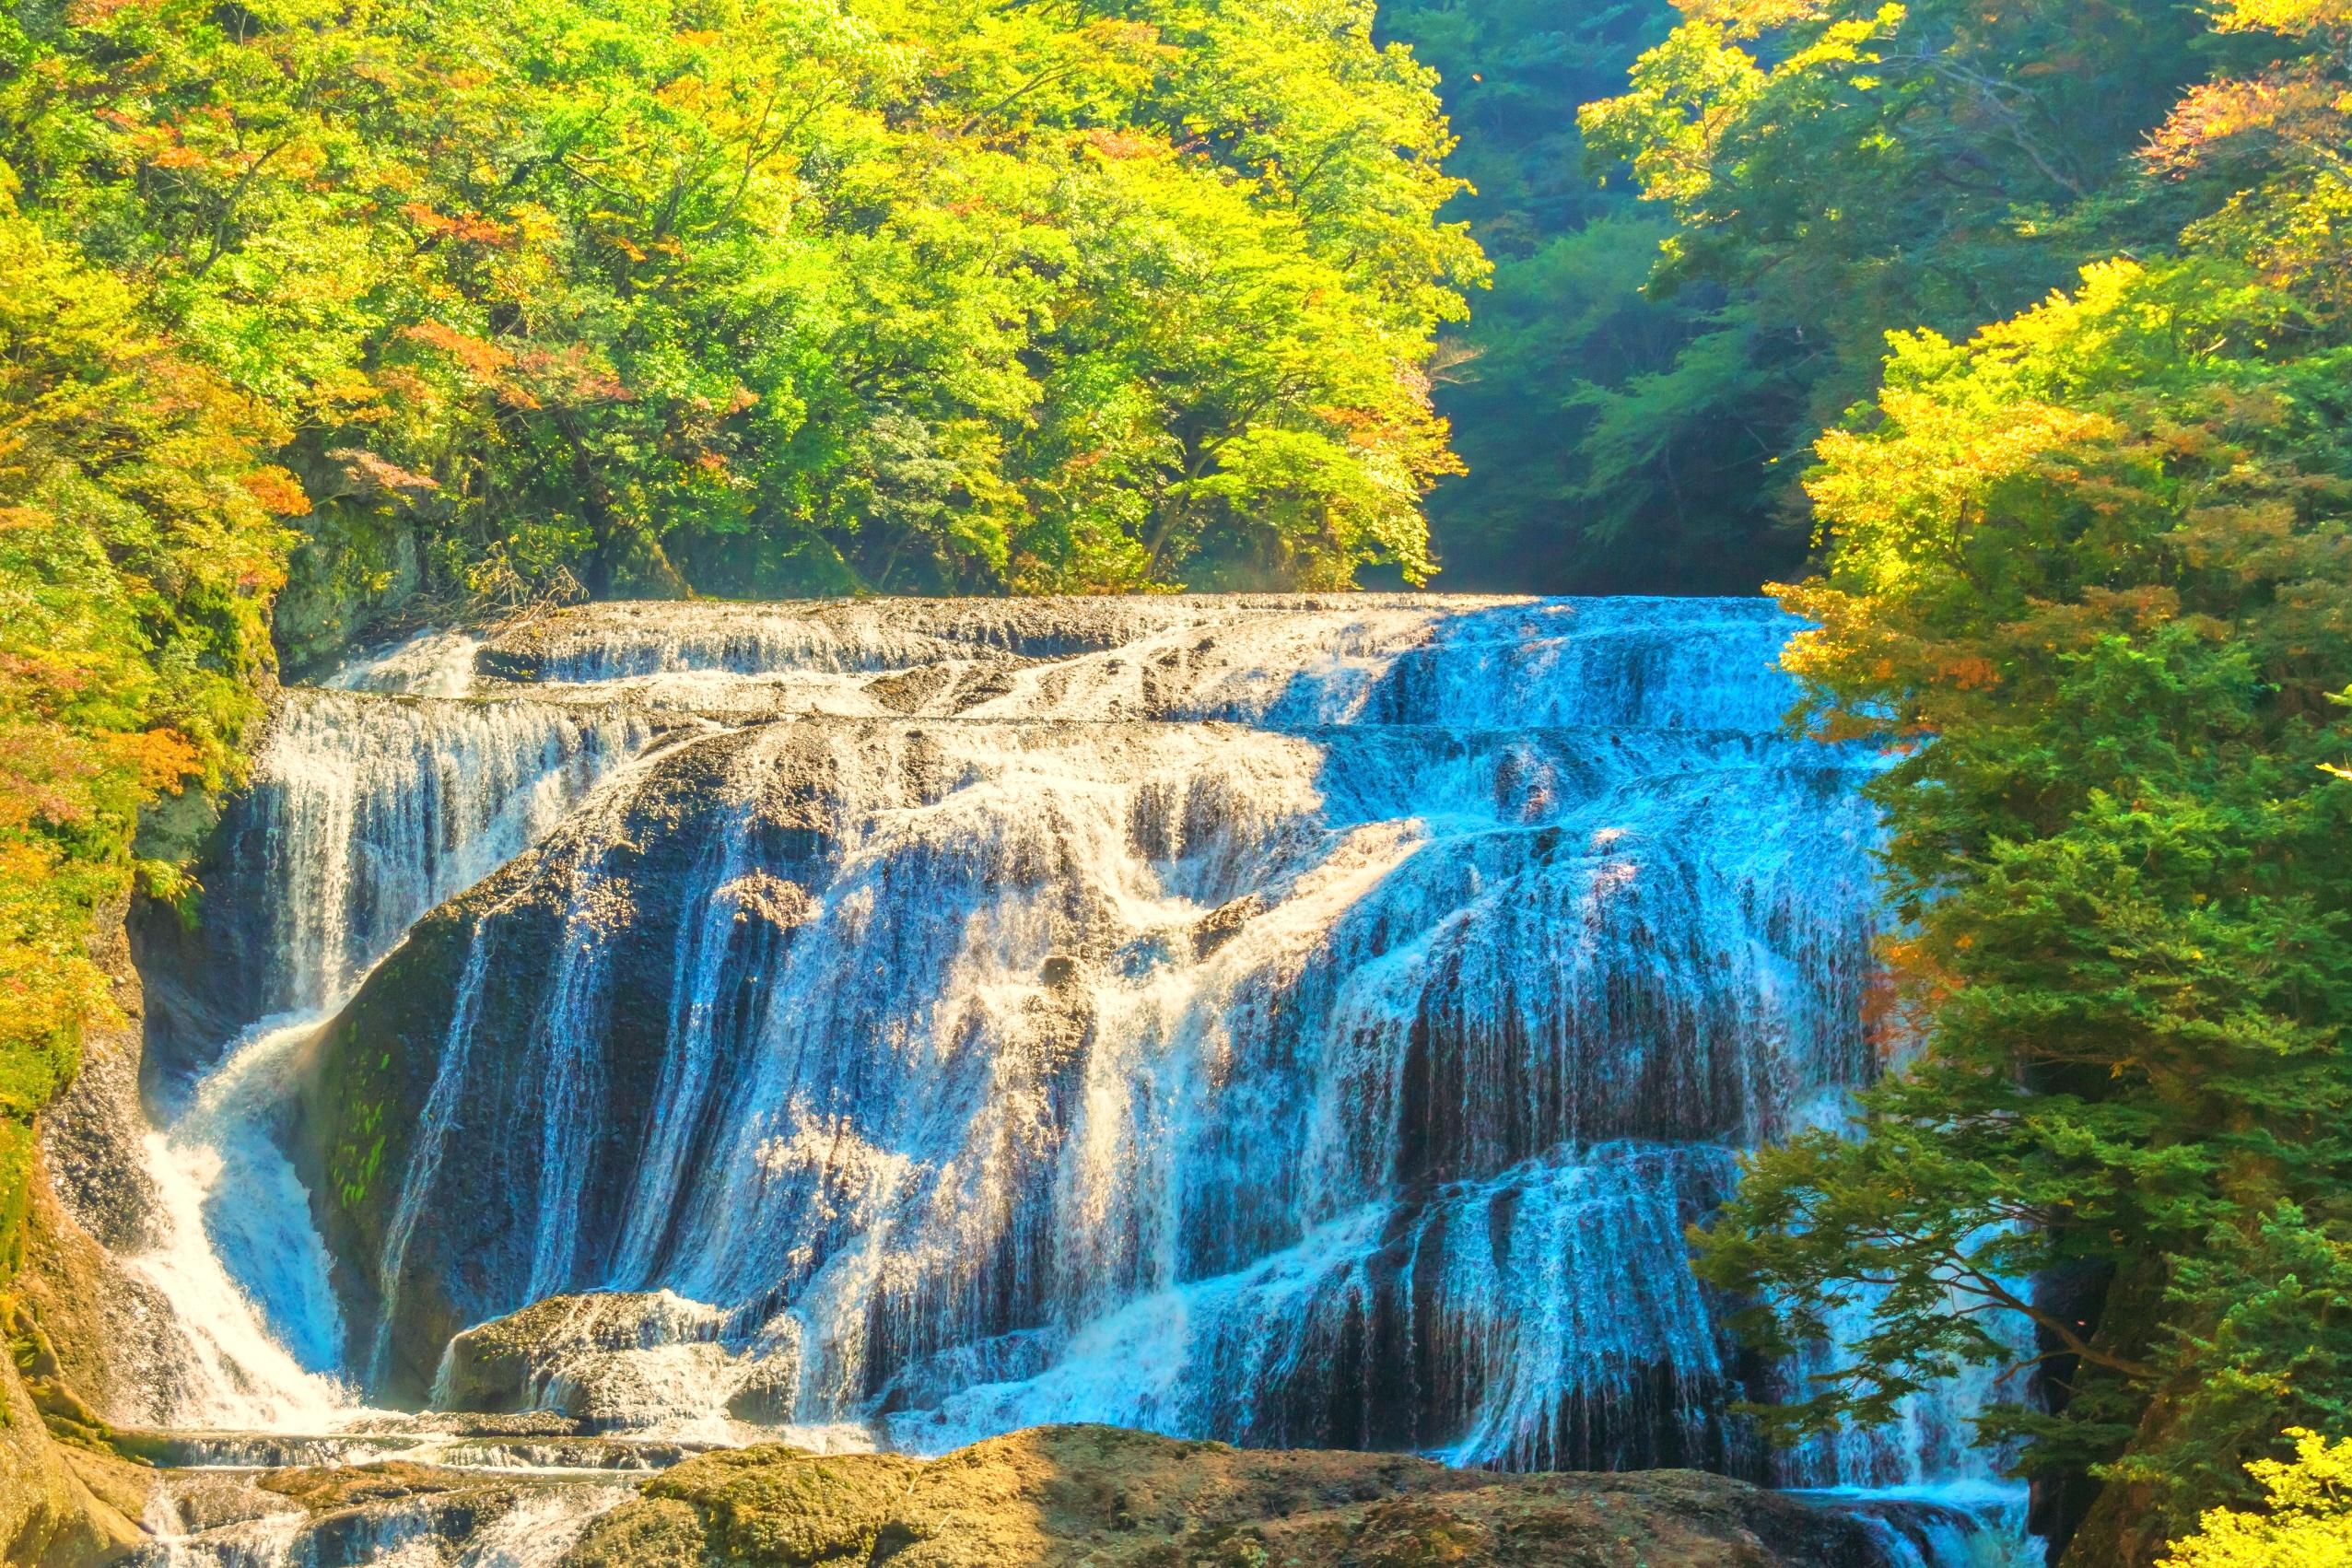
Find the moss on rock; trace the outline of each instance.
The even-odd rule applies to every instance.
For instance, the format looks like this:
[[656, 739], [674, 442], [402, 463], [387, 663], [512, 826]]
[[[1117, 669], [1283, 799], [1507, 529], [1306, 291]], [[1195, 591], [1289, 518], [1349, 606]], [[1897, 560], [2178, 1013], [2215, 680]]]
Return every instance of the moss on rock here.
[[[12, 1359], [0, 1358], [0, 1562], [49, 1568], [72, 1568], [114, 1561], [144, 1538], [123, 1509], [96, 1493], [67, 1449], [53, 1440], [33, 1398], [19, 1376]], [[88, 1456], [92, 1469], [101, 1467], [96, 1456]]]
[[895, 1455], [819, 1456], [775, 1445], [693, 1458], [645, 1484], [639, 1499], [598, 1520], [564, 1561], [567, 1568], [815, 1568], [815, 1564], [887, 1562], [898, 1568], [1866, 1568], [1880, 1560], [1862, 1524], [1818, 1505], [1719, 1477], [1679, 1470], [1611, 1475], [1504, 1475], [1455, 1469], [1401, 1455], [1244, 1450], [1097, 1426], [1045, 1427], [984, 1442], [929, 1462]]

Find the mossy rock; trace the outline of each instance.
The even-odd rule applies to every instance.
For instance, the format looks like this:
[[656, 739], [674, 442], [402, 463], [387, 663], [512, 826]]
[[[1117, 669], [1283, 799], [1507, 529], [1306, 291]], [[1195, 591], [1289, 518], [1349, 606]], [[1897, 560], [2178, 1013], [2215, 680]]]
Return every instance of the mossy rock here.
[[564, 1561], [567, 1568], [809, 1568], [819, 1564], [887, 1562], [897, 1568], [1876, 1568], [1883, 1560], [1862, 1522], [1819, 1505], [1719, 1477], [1676, 1471], [1613, 1475], [1505, 1475], [1454, 1469], [1410, 1457], [1357, 1453], [1250, 1451], [1100, 1427], [1068, 1426], [1013, 1433], [927, 1462], [895, 1455], [819, 1456], [778, 1445], [695, 1457], [645, 1484], [639, 1499], [599, 1519]]
[[313, 1517], [367, 1504], [446, 1493], [483, 1485], [482, 1477], [469, 1472], [397, 1460], [354, 1466], [319, 1467], [271, 1471], [259, 1479], [258, 1486], [298, 1504]]

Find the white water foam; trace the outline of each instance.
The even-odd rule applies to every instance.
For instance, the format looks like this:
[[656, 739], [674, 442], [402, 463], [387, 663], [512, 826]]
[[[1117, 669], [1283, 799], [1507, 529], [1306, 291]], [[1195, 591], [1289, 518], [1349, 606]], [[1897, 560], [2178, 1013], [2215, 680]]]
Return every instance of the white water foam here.
[[358, 692], [400, 693], [420, 696], [462, 697], [473, 692], [481, 639], [468, 631], [448, 630], [419, 633], [395, 647], [349, 661], [319, 684], [330, 689]]
[[[272, 895], [261, 914], [270, 961], [264, 997], [280, 1010], [234, 1040], [169, 1126], [145, 1135], [147, 1172], [162, 1199], [162, 1242], [125, 1262], [162, 1293], [186, 1342], [188, 1365], [150, 1419], [173, 1425], [322, 1432], [359, 1412], [324, 1249], [309, 1214], [309, 1196], [280, 1148], [298, 1059], [313, 1035], [417, 918], [548, 833], [570, 807], [645, 745], [651, 731], [638, 718], [520, 703], [446, 703], [298, 691], [287, 695], [257, 761], [251, 809]], [[474, 640], [436, 634], [337, 677], [353, 691], [415, 688], [454, 695], [469, 686]]]
[[170, 1303], [193, 1355], [174, 1408], [156, 1413], [162, 1424], [252, 1429], [326, 1430], [357, 1403], [336, 1375], [343, 1363], [343, 1328], [327, 1280], [328, 1258], [310, 1219], [307, 1194], [271, 1134], [291, 1061], [320, 1024], [313, 1018], [265, 1022], [235, 1046], [177, 1124], [145, 1137], [147, 1172], [163, 1199], [162, 1244], [124, 1261]]

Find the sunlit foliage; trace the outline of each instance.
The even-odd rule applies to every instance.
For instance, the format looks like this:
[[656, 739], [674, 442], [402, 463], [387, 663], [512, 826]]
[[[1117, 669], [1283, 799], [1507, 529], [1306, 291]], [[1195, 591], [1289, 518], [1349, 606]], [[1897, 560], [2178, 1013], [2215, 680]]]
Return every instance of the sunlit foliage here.
[[[0, 182], [0, 1254], [12, 1243], [29, 1154], [29, 1118], [73, 1075], [83, 1024], [111, 1007], [105, 978], [88, 954], [94, 912], [126, 896], [136, 870], [132, 839], [139, 808], [158, 792], [219, 786], [236, 772], [236, 746], [271, 663], [264, 615], [282, 574], [285, 516], [306, 509], [299, 486], [256, 454], [284, 433], [262, 410], [175, 351], [137, 320], [129, 289], [29, 223]], [[159, 861], [146, 868], [158, 892], [177, 894], [177, 872]]]
[[2203, 1515], [2197, 1532], [2181, 1541], [2160, 1568], [2330, 1568], [2352, 1561], [2352, 1440], [2331, 1442], [2305, 1429], [2286, 1433], [2294, 1445], [2294, 1460], [2258, 1460], [2247, 1467], [2264, 1494], [2261, 1512], [2215, 1509]]
[[29, 212], [139, 285], [187, 350], [296, 427], [287, 454], [322, 507], [297, 574], [298, 616], [336, 615], [417, 575], [448, 592], [773, 592], [797, 589], [1111, 589], [1231, 580], [1343, 585], [1368, 561], [1426, 574], [1421, 494], [1451, 462], [1420, 365], [1482, 263], [1463, 233], [1431, 217], [1456, 187], [1438, 164], [1450, 145], [1423, 70], [1370, 41], [1368, 4], [1028, 6], [910, 0], [587, 0], [222, 9], [181, 0], [76, 4], [25, 11], [6, 102]]
[[[1682, 223], [1668, 272], [1804, 280], [1849, 302], [1841, 354], [1891, 327], [1871, 391], [1820, 440], [1803, 485], [1826, 555], [1821, 575], [1778, 591], [1816, 626], [1789, 652], [1817, 734], [1886, 749], [1887, 868], [1901, 933], [1888, 945], [1887, 1076], [1859, 1098], [1854, 1124], [1763, 1153], [1700, 1250], [1703, 1274], [1758, 1301], [1746, 1327], [1776, 1348], [1821, 1339], [1832, 1316], [1867, 1322], [1832, 1375], [1773, 1418], [1791, 1432], [1890, 1417], [1904, 1394], [1972, 1361], [2021, 1365], [2020, 1399], [1982, 1435], [2018, 1443], [2042, 1525], [2077, 1564], [2148, 1563], [2217, 1504], [2248, 1498], [2245, 1464], [2277, 1453], [2283, 1428], [2352, 1431], [2352, 785], [2340, 771], [2352, 739], [2340, 695], [2352, 667], [2352, 335], [2344, 310], [2344, 21], [2330, 6], [2230, 6], [2200, 38], [2178, 7], [1828, 4], [1800, 8], [1710, 4], [1636, 68], [1631, 95], [1586, 110], [1587, 132], [1619, 145]], [[1989, 270], [2090, 247], [2106, 251], [2036, 306], [1948, 327], [2001, 291]], [[2144, 126], [2131, 146], [2083, 128]]]

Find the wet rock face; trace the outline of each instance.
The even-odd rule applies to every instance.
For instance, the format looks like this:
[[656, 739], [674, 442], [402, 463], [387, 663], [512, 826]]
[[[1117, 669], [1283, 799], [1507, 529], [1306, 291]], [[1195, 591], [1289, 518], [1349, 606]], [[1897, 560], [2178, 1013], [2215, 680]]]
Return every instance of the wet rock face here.
[[150, 1129], [141, 1110], [138, 1076], [143, 995], [118, 916], [103, 917], [92, 952], [107, 971], [123, 1020], [86, 1031], [76, 1079], [40, 1118], [41, 1157], [25, 1197], [24, 1252], [10, 1281], [19, 1362], [47, 1418], [61, 1430], [88, 1433], [108, 1423], [149, 1422], [177, 1396], [189, 1350], [172, 1311], [154, 1284], [123, 1261], [156, 1244], [165, 1229], [161, 1193], [146, 1168], [143, 1141]]
[[[795, 863], [824, 851], [821, 769], [786, 764], [769, 782], [766, 867], [715, 887], [696, 880], [723, 813], [729, 765], [754, 738], [725, 733], [684, 746], [628, 794], [604, 802], [550, 842], [422, 922], [325, 1033], [313, 1082], [312, 1123], [333, 1137], [307, 1147], [314, 1210], [337, 1260], [354, 1358], [392, 1397], [413, 1402], [426, 1397], [445, 1344], [462, 1329], [599, 1272], [619, 1238], [616, 1223], [661, 1084], [676, 932], [706, 916], [723, 921], [728, 944], [766, 952], [790, 942], [806, 899], [791, 878]], [[537, 1266], [547, 1222], [532, 1206], [553, 1188], [580, 1226], [572, 1260], [556, 1275]], [[593, 1052], [573, 1079], [545, 1071], [550, 1056]]]
[[1210, 638], [1236, 626], [1325, 614], [1351, 617], [1375, 611], [1409, 616], [1508, 604], [1514, 601], [1433, 595], [1163, 595], [1140, 598], [1005, 598], [829, 600], [751, 604], [600, 603], [558, 610], [508, 629], [481, 647], [475, 665], [485, 677], [521, 683], [603, 681], [670, 670], [723, 670], [750, 675], [793, 668], [883, 676], [894, 694], [916, 688], [930, 696], [955, 684], [956, 665], [1004, 666], [1067, 662], [1086, 655], [1106, 655], [1169, 632], [1194, 632]]
[[505, 1414], [476, 1412], [384, 1413], [359, 1419], [342, 1431], [322, 1436], [267, 1432], [117, 1430], [113, 1445], [173, 1482], [175, 1496], [183, 1496], [189, 1471], [252, 1477], [267, 1473], [317, 1470], [323, 1473], [389, 1464], [462, 1474], [510, 1476], [519, 1469], [568, 1473], [571, 1477], [649, 1474], [713, 1446], [708, 1443], [580, 1435], [576, 1421], [544, 1411]]
[[484, 876], [553, 826], [565, 810], [648, 740], [653, 726], [624, 708], [547, 704], [519, 696], [496, 703], [298, 688], [283, 691], [255, 753], [252, 785], [226, 802], [196, 872], [205, 890], [191, 918], [144, 899], [133, 909], [130, 935], [148, 997], [142, 1085], [152, 1103], [171, 1109], [243, 1031], [265, 1015], [298, 1014], [333, 1005], [425, 911]]
[[721, 1345], [722, 1315], [661, 1292], [549, 1298], [517, 1313], [458, 1334], [449, 1343], [431, 1394], [442, 1410], [473, 1412], [551, 1411], [586, 1433], [626, 1431], [706, 1417], [715, 1410], [759, 1417], [774, 1385], [798, 1370], [790, 1360]]
[[638, 1499], [598, 1519], [563, 1561], [567, 1568], [698, 1568], [714, 1562], [775, 1568], [838, 1562], [889, 1562], [900, 1568], [1051, 1568], [1083, 1563], [1127, 1568], [1261, 1568], [1272, 1562], [1305, 1568], [1526, 1565], [1529, 1568], [1878, 1568], [1891, 1562], [1867, 1525], [1822, 1507], [1695, 1472], [1501, 1477], [1396, 1457], [1308, 1452], [1260, 1453], [1101, 1428], [1059, 1426], [994, 1439], [929, 1462], [879, 1454], [819, 1457], [779, 1446], [704, 1456], [645, 1484]]
[[254, 918], [269, 893], [235, 850], [236, 828], [223, 827], [227, 851], [198, 864], [194, 872], [206, 891], [201, 913], [193, 923], [169, 906], [139, 898], [129, 925], [148, 1000], [139, 1075], [141, 1091], [154, 1103], [165, 1106], [182, 1096], [203, 1071], [216, 1061], [221, 1045], [267, 1011], [260, 983], [268, 961]]
[[147, 1129], [139, 1094], [143, 1017], [150, 1008], [135, 960], [135, 941], [130, 930], [136, 903], [127, 900], [99, 912], [92, 931], [90, 954], [106, 974], [120, 1019], [96, 1022], [85, 1030], [76, 1078], [42, 1115], [40, 1127], [46, 1186], [72, 1222], [100, 1246], [122, 1253], [151, 1246], [159, 1233], [159, 1195], [144, 1166], [140, 1144]]
[[98, 1244], [118, 1252], [135, 1252], [154, 1245], [159, 1234], [159, 1197], [144, 1164], [138, 1141], [147, 1129], [140, 1112], [136, 1041], [122, 1037], [125, 1030], [92, 1031], [86, 1041], [75, 1081], [43, 1116], [41, 1128], [48, 1181], [69, 1214]]

